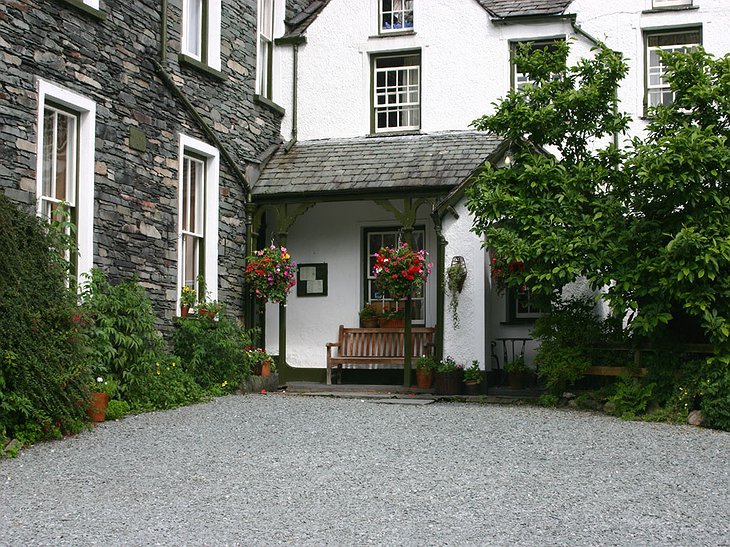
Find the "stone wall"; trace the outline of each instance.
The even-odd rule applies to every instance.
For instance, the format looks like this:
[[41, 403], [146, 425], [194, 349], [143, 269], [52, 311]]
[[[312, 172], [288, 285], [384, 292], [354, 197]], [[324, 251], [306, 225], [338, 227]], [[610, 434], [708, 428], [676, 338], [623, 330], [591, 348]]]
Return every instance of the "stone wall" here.
[[[255, 77], [256, 0], [222, 0], [221, 72], [218, 76], [179, 62], [182, 0], [168, 1], [166, 59], [161, 60], [161, 0], [101, 1], [99, 12], [103, 20], [63, 0], [5, 0], [0, 9], [0, 189], [13, 200], [34, 209], [36, 197], [37, 81], [39, 77], [89, 98], [96, 102], [94, 265], [106, 270], [113, 280], [136, 274], [152, 299], [164, 331], [175, 313], [177, 264], [178, 135], [182, 133], [213, 145], [200, 126], [155, 72], [154, 61], [160, 62], [227, 150], [243, 173], [248, 159], [255, 158], [280, 139], [280, 114], [253, 101]], [[244, 193], [241, 184], [221, 153], [219, 248], [219, 297], [235, 315], [240, 315], [242, 299], [242, 265], [245, 252]], [[138, 139], [144, 134], [142, 146], [130, 147], [130, 131]]]

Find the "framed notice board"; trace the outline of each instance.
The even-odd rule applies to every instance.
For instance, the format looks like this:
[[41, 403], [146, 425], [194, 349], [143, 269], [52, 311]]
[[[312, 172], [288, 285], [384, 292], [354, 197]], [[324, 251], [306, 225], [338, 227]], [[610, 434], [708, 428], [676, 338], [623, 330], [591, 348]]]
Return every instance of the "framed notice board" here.
[[299, 264], [297, 267], [297, 297], [322, 296], [327, 296], [328, 288], [328, 267], [327, 263], [318, 263], [314, 264]]

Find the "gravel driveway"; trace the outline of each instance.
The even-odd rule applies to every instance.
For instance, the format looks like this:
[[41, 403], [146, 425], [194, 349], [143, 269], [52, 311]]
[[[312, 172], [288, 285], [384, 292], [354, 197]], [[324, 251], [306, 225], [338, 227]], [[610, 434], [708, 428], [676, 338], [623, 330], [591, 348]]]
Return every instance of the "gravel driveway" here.
[[527, 407], [438, 403], [416, 406], [273, 394], [225, 397], [187, 408], [130, 417], [59, 442], [45, 443], [23, 451], [18, 459], [0, 461], [0, 545], [176, 544], [312, 545], [730, 545], [730, 434], [681, 426], [625, 422], [596, 414]]

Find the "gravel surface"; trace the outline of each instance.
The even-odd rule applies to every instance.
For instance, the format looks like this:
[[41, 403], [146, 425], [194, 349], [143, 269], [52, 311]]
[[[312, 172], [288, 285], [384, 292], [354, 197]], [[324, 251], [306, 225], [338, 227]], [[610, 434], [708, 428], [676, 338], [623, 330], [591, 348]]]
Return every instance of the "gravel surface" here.
[[596, 414], [527, 407], [437, 403], [425, 406], [387, 405], [361, 400], [259, 394], [221, 398], [202, 405], [124, 418], [62, 441], [45, 443], [23, 451], [17, 459], [0, 461], [0, 545], [176, 544], [321, 545], [730, 545], [730, 433], [680, 426], [627, 422]]

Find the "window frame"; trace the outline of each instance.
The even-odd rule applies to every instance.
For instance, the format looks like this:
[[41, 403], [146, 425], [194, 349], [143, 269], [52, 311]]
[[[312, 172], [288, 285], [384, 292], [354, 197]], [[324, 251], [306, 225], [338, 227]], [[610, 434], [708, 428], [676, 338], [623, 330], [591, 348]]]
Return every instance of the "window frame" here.
[[[533, 322], [547, 313], [549, 311], [541, 308], [540, 304], [536, 304], [530, 307], [530, 289], [526, 287], [524, 293], [520, 293], [518, 289], [510, 288], [506, 292], [506, 318], [508, 323]], [[526, 298], [528, 308], [535, 307], [534, 311], [521, 312], [519, 309], [520, 297]]]
[[199, 212], [202, 212], [202, 249], [198, 271], [203, 275], [207, 293], [206, 298], [210, 300], [218, 300], [218, 259], [219, 217], [220, 154], [217, 148], [181, 133], [179, 137], [178, 200], [177, 274], [177, 286], [176, 313], [180, 314], [180, 294], [185, 282], [184, 277], [184, 238], [186, 234], [183, 211], [184, 207], [185, 165], [186, 158], [203, 166], [203, 193], [199, 195], [202, 200]]
[[[363, 285], [362, 298], [362, 305], [374, 302], [395, 302], [391, 299], [384, 298], [376, 299], [371, 299], [371, 285], [374, 280], [370, 263], [370, 258], [378, 249], [371, 253], [369, 237], [373, 234], [392, 234], [396, 245], [400, 239], [400, 235], [403, 228], [399, 226], [394, 226], [370, 226], [362, 228], [362, 260], [361, 265], [363, 269], [362, 274]], [[421, 318], [413, 317], [412, 322], [415, 325], [422, 326], [426, 325], [428, 298], [427, 286], [424, 286], [420, 297], [415, 298], [412, 300], [421, 302]], [[426, 239], [426, 229], [425, 225], [417, 225], [413, 227], [413, 235], [419, 234], [423, 242], [423, 247], [425, 250], [427, 244]]]
[[[550, 46], [560, 41], [565, 41], [565, 36], [554, 36], [556, 37], [528, 39], [509, 40], [510, 82], [510, 88], [516, 91], [521, 89], [525, 85], [535, 83], [525, 75], [525, 82], [518, 82], [518, 74], [524, 74], [519, 72], [515, 59], [516, 48], [521, 44], [532, 43], [533, 49], [542, 48], [545, 46]], [[560, 74], [553, 74], [554, 79], [560, 78]]]
[[93, 266], [95, 143], [95, 129], [96, 103], [84, 96], [40, 78], [38, 84], [37, 139], [36, 162], [36, 212], [39, 217], [44, 217], [45, 204], [48, 200], [44, 195], [44, 163], [45, 115], [47, 109], [63, 112], [74, 117], [77, 121], [77, 131], [75, 157], [76, 170], [74, 175], [75, 197], [73, 220], [77, 230], [75, 237], [77, 252], [73, 274], [79, 287], [84, 281], [84, 275], [90, 272]]
[[[370, 92], [371, 134], [384, 135], [391, 133], [418, 132], [422, 126], [422, 107], [423, 103], [422, 94], [422, 57], [420, 49], [400, 52], [387, 52], [371, 54], [371, 81]], [[418, 78], [417, 88], [418, 98], [417, 103], [406, 102], [390, 103], [391, 108], [395, 104], [395, 111], [400, 116], [408, 109], [409, 105], [416, 104], [417, 110], [418, 124], [391, 126], [382, 128], [378, 127], [378, 108], [385, 109], [387, 115], [389, 102], [380, 107], [378, 105], [378, 73], [396, 70], [410, 71], [417, 68]], [[395, 59], [403, 58], [403, 64], [399, 66], [377, 68], [378, 61], [385, 59]], [[418, 57], [417, 65], [406, 64], [407, 57]], [[387, 92], [388, 87], [387, 82], [381, 93], [385, 95], [395, 95], [399, 92], [391, 93]], [[411, 93], [410, 89], [404, 93]], [[405, 85], [411, 87], [411, 83]]]
[[[652, 86], [650, 82], [652, 66], [650, 62], [651, 51], [666, 50], [676, 51], [683, 48], [690, 47], [699, 47], [702, 43], [702, 27], [698, 25], [684, 27], [675, 27], [663, 29], [651, 30], [644, 30], [644, 111], [645, 115], [656, 106], [651, 104], [651, 95], [652, 91], [659, 90], [660, 96], [671, 90], [668, 84], [664, 85]], [[676, 35], [692, 33], [696, 31], [698, 39], [697, 43], [675, 44], [669, 47], [665, 46], [650, 46], [649, 43], [652, 37]], [[672, 103], [674, 100], [674, 92], [672, 92]], [[664, 72], [665, 71], [661, 71], [660, 79]], [[656, 68], [661, 68], [661, 64]]]
[[[257, 39], [256, 46], [257, 50], [256, 73], [256, 91], [259, 96], [269, 100], [273, 100], [273, 71], [274, 41], [276, 22], [276, 0], [258, 0], [257, 9]], [[266, 21], [265, 18], [268, 12], [271, 21]], [[269, 9], [265, 9], [267, 5]]]
[[[378, 29], [378, 34], [383, 35], [402, 33], [409, 33], [415, 31], [415, 11], [413, 5], [415, 0], [389, 0], [391, 3], [391, 10], [387, 11], [385, 10], [383, 5], [386, 0], [378, 0], [378, 21], [377, 25]], [[384, 17], [386, 13], [391, 13], [391, 19], [399, 12], [404, 21], [403, 25], [399, 28], [385, 28], [383, 24], [384, 22]], [[401, 2], [402, 9], [397, 10], [393, 9], [393, 3], [397, 1]], [[411, 23], [410, 27], [405, 26], [405, 20], [409, 12], [410, 14]], [[405, 6], [409, 1], [411, 5], [410, 11], [406, 9]]]
[[[221, 0], [183, 0], [181, 19], [181, 30], [180, 51], [182, 55], [209, 67], [217, 71], [221, 70], [220, 46], [221, 34]], [[188, 48], [190, 29], [190, 12], [193, 4], [200, 6], [199, 23], [196, 27], [196, 33], [199, 33], [200, 51], [193, 51]]]

